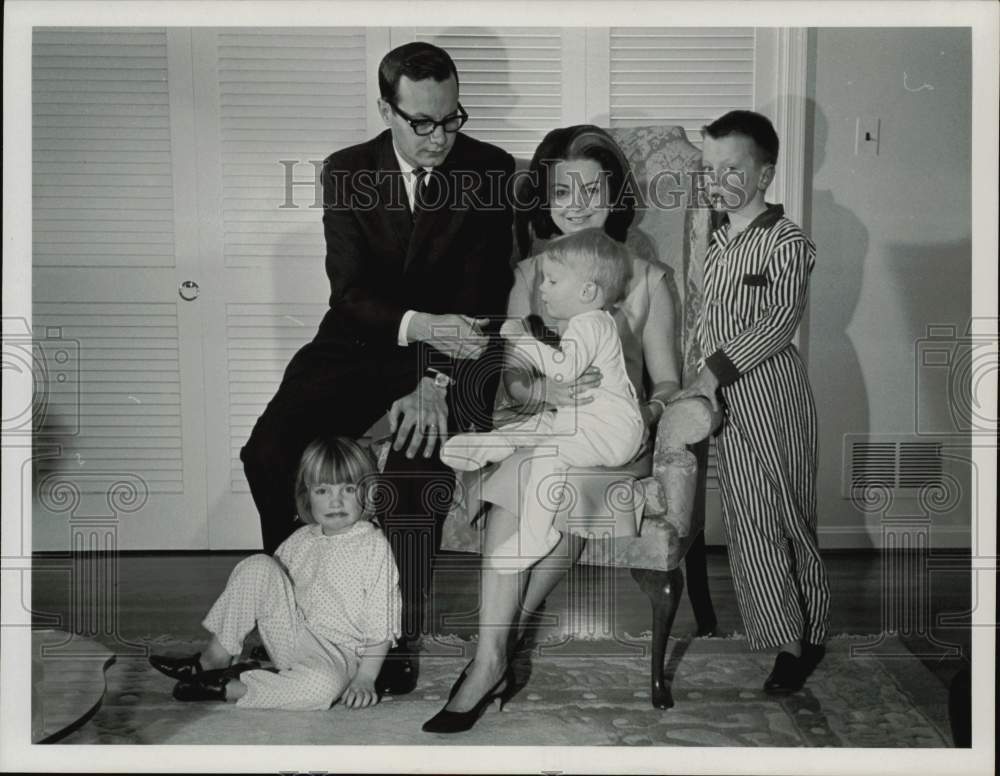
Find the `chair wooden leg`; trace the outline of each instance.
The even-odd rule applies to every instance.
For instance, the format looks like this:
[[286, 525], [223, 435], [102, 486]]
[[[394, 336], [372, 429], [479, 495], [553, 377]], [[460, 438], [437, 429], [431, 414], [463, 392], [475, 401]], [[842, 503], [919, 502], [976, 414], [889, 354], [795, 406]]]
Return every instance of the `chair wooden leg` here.
[[710, 440], [706, 439], [690, 448], [697, 459], [698, 471], [692, 519], [692, 531], [697, 533], [685, 556], [685, 575], [689, 599], [695, 615], [697, 627], [696, 636], [715, 636], [718, 623], [709, 589], [704, 529], [706, 514], [707, 466]]
[[669, 636], [684, 587], [684, 576], [679, 568], [667, 571], [633, 568], [630, 573], [641, 589], [649, 598], [652, 610], [651, 703], [655, 708], [668, 709], [674, 705], [670, 687], [664, 674], [666, 649]]
[[717, 629], [717, 620], [708, 585], [706, 548], [703, 532], [699, 532], [685, 556], [685, 574], [688, 596], [695, 616], [697, 629], [695, 635], [699, 637], [714, 636]]

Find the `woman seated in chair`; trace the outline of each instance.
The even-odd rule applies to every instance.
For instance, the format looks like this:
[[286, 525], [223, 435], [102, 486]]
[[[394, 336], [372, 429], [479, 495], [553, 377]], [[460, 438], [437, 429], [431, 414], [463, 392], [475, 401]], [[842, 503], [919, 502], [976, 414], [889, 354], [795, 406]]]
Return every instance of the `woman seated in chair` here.
[[[561, 527], [560, 544], [525, 571], [514, 573], [497, 572], [495, 552], [516, 532], [523, 499], [539, 495], [522, 492], [523, 471], [536, 451], [524, 450], [467, 479], [466, 519], [478, 511], [469, 502], [484, 502], [491, 505], [485, 517], [484, 555], [493, 562], [483, 562], [478, 642], [475, 657], [456, 681], [444, 710], [423, 725], [425, 731], [443, 733], [469, 730], [490, 703], [503, 699], [514, 690], [509, 655], [527, 622], [583, 551], [588, 524], [575, 518]], [[519, 193], [519, 203], [535, 205], [518, 213], [518, 243], [522, 256], [534, 256], [518, 263], [508, 305], [509, 318], [541, 317], [550, 328], [559, 329], [556, 321], [547, 319], [540, 298], [541, 263], [537, 258], [547, 241], [588, 228], [601, 227], [614, 239], [623, 243], [635, 214], [635, 198], [625, 184], [629, 164], [613, 139], [596, 126], [583, 125], [553, 130], [543, 139], [532, 160], [526, 188]], [[631, 277], [625, 296], [614, 313], [629, 376], [639, 398], [643, 420], [655, 439], [655, 428], [667, 401], [680, 388], [674, 336], [674, 311], [663, 268], [631, 256]], [[535, 412], [543, 405], [564, 406], [587, 401], [587, 390], [600, 383], [601, 374], [591, 371], [572, 384], [563, 384], [526, 372], [507, 354], [498, 424]], [[585, 474], [568, 478], [568, 485], [577, 500], [577, 514], [598, 515], [606, 512], [608, 475], [590, 478]], [[651, 474], [651, 443], [620, 471], [643, 477]], [[634, 534], [635, 514], [628, 516]]]

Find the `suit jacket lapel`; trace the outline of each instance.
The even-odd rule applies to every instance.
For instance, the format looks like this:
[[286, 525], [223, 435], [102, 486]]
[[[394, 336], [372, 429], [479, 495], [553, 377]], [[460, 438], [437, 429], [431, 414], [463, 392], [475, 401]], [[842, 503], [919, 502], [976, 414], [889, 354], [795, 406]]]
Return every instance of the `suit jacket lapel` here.
[[381, 216], [384, 221], [385, 228], [397, 242], [400, 255], [406, 256], [412, 243], [410, 238], [413, 228], [413, 218], [408, 206], [406, 195], [392, 143], [391, 132], [386, 131], [382, 137], [377, 150], [377, 185]]
[[419, 211], [415, 214], [413, 230], [410, 236], [404, 271], [409, 271], [411, 267], [425, 268], [440, 257], [431, 251], [434, 239], [456, 229], [464, 217], [467, 210], [463, 203], [454, 201], [459, 183], [457, 179], [462, 167], [461, 156], [462, 137], [460, 134], [445, 162], [434, 170], [434, 174], [437, 178], [435, 184], [438, 188], [438, 201], [440, 205], [432, 209]]

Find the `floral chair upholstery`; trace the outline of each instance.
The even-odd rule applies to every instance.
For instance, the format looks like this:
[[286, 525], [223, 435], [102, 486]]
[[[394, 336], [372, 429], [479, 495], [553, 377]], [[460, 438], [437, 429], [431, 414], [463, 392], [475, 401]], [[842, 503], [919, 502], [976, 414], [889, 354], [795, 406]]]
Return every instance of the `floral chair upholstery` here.
[[[597, 469], [571, 471], [606, 478], [607, 531], [592, 533], [580, 562], [597, 565], [627, 567], [653, 604], [652, 705], [666, 709], [673, 703], [662, 672], [665, 648], [685, 579], [679, 567], [688, 549], [704, 527], [704, 498], [695, 499], [695, 486], [704, 489], [705, 447], [701, 448], [699, 477], [694, 456], [682, 448], [685, 486], [680, 489], [682, 504], [668, 504], [662, 483], [679, 474], [677, 468], [670, 470], [678, 452], [659, 445], [653, 454], [635, 462], [628, 472]], [[700, 358], [695, 328], [702, 300], [703, 272], [709, 229], [708, 211], [691, 208], [694, 171], [700, 170], [700, 151], [688, 141], [684, 128], [659, 126], [609, 130], [631, 164], [639, 201], [636, 218], [629, 232], [628, 245], [638, 256], [664, 265], [675, 308], [678, 355], [684, 385], [695, 376]], [[467, 519], [448, 519], [444, 525], [443, 549], [480, 553], [483, 532]], [[638, 526], [634, 525], [636, 513], [642, 516]], [[563, 519], [572, 520], [572, 508]]]

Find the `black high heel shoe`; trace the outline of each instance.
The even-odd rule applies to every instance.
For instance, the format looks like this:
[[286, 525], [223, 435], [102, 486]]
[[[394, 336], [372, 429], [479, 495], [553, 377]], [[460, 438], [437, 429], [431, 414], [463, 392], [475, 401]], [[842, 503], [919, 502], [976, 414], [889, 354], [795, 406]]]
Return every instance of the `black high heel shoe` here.
[[[451, 733], [464, 732], [472, 728], [483, 714], [488, 706], [498, 700], [500, 711], [511, 696], [514, 684], [512, 667], [508, 664], [501, 679], [481, 698], [473, 708], [463, 712], [453, 712], [444, 708], [422, 726], [423, 732], [438, 733]], [[459, 676], [449, 696], [449, 702], [464, 681], [471, 661]]]
[[474, 661], [474, 658], [465, 666], [451, 688], [448, 695], [448, 702], [450, 702], [457, 693], [462, 684], [465, 680], [468, 672]]

